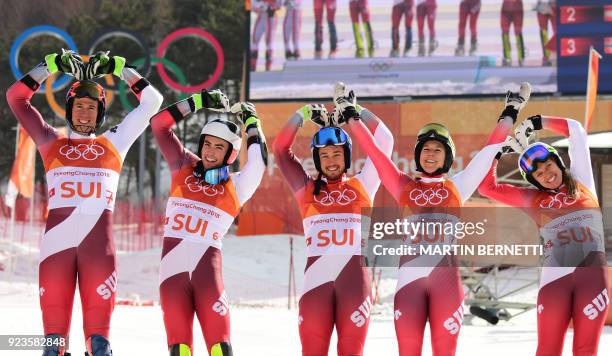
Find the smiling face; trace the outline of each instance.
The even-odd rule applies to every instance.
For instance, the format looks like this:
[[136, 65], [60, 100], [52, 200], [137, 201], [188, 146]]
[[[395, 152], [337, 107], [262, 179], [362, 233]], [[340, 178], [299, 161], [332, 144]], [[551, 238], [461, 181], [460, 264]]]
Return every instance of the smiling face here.
[[96, 122], [98, 111], [98, 101], [93, 99], [84, 97], [85, 98], [75, 98], [73, 103], [72, 112], [72, 122], [76, 132], [87, 135], [95, 131]]
[[337, 146], [329, 145], [331, 146], [326, 146], [319, 149], [319, 153], [321, 169], [323, 174], [330, 180], [335, 180], [341, 177], [345, 170], [344, 146]]
[[563, 175], [561, 170], [555, 161], [554, 157], [550, 157], [550, 158], [543, 162], [538, 162], [536, 167], [538, 168], [532, 173], [533, 178], [542, 186], [547, 189], [552, 189], [550, 190], [558, 189], [562, 185], [563, 179]]
[[445, 148], [443, 144], [437, 141], [433, 140], [429, 140], [424, 143], [421, 151], [420, 158], [419, 162], [424, 171], [429, 174], [432, 174], [436, 171], [444, 166], [445, 156]]
[[204, 168], [207, 169], [214, 168], [222, 165], [225, 157], [229, 148], [229, 143], [223, 139], [213, 136], [208, 135], [204, 137], [204, 142], [200, 153], [201, 155]]

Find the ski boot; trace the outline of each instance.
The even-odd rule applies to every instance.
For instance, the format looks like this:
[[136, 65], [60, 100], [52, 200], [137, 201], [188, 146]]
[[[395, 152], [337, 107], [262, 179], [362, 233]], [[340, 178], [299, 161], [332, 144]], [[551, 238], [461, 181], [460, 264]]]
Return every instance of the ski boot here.
[[175, 344], [169, 347], [169, 356], [191, 356], [191, 351], [189, 346], [185, 344]]
[[459, 41], [455, 50], [455, 56], [459, 57], [460, 56], [464, 56], [465, 52], [464, 43], [460, 42]]
[[70, 356], [70, 353], [66, 351], [66, 345], [60, 347], [60, 340], [64, 337], [58, 334], [50, 334], [45, 337], [49, 342], [50, 346], [45, 346], [43, 350], [43, 356]]
[[328, 55], [328, 59], [334, 59], [336, 57], [337, 53], [337, 49], [330, 49], [330, 51]]
[[316, 60], [322, 59], [323, 54], [322, 50], [315, 50], [314, 55], [314, 59], [318, 59]]
[[411, 27], [407, 27], [406, 30], [405, 45], [403, 55], [405, 57], [407, 57], [410, 50], [411, 50], [412, 46], [412, 32]]
[[290, 50], [286, 50], [285, 53], [285, 57], [286, 61], [292, 60], [293, 56], [293, 54]]
[[375, 54], [375, 45], [374, 43], [373, 34], [370, 22], [365, 22], [364, 27], [365, 35], [368, 51], [368, 57], [373, 58]]
[[469, 54], [470, 56], [474, 56], [475, 55], [478, 48], [478, 44], [477, 40], [472, 40], [470, 46]]
[[399, 49], [395, 48], [390, 51], [389, 57], [395, 58], [399, 57]]
[[424, 57], [425, 55], [425, 44], [424, 40], [419, 40], [418, 49], [418, 56], [420, 57]]
[[270, 71], [271, 70], [272, 62], [272, 52], [271, 50], [267, 50], [266, 52], [265, 59], [265, 69], [266, 71]]
[[300, 52], [298, 49], [295, 49], [293, 52], [293, 60], [297, 60], [301, 57]]
[[432, 56], [432, 55], [437, 48], [438, 46], [438, 41], [434, 39], [431, 39], [429, 42], [428, 56]]
[[360, 48], [358, 47], [355, 52], [355, 58], [364, 58], [365, 56], [365, 52], [364, 48]]
[[212, 346], [210, 353], [211, 356], [233, 356], [233, 353], [232, 348], [229, 342], [221, 342]]
[[502, 61], [502, 66], [507, 67], [511, 66], [511, 60], [507, 58], [503, 58]]
[[250, 56], [250, 70], [255, 73], [257, 66], [258, 50], [252, 50]]
[[86, 347], [87, 351], [85, 352], [85, 356], [112, 356], [112, 351], [110, 347], [109, 341], [104, 337], [99, 335], [93, 335], [87, 339], [86, 343]]

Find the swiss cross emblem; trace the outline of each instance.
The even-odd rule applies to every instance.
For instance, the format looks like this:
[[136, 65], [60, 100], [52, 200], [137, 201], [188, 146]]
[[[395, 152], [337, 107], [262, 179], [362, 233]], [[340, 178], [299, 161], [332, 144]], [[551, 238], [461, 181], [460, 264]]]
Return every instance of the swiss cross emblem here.
[[48, 194], [50, 198], [54, 196], [55, 194], [55, 188], [51, 188], [48, 193]]

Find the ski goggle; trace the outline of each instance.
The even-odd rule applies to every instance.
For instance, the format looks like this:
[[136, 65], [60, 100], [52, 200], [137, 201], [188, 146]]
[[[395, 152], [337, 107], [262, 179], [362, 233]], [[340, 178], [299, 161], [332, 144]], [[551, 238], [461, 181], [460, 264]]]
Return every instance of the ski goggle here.
[[320, 148], [331, 145], [343, 145], [350, 141], [349, 137], [344, 130], [336, 127], [326, 127], [321, 129], [314, 135], [311, 143], [311, 147], [315, 147]]
[[425, 126], [418, 132], [417, 137], [418, 140], [421, 140], [429, 138], [435, 138], [443, 140], [446, 142], [448, 142], [450, 135], [450, 131], [445, 126], [438, 124], [432, 123], [434, 124], [429, 124]]
[[226, 182], [230, 178], [230, 174], [228, 166], [225, 166], [206, 170], [204, 174], [203, 180], [207, 183], [212, 185], [219, 184]]
[[76, 82], [70, 89], [68, 93], [68, 98], [85, 98], [85, 97], [101, 101], [105, 99], [105, 95], [104, 90], [99, 84], [92, 82]]
[[522, 154], [519, 160], [519, 166], [522, 171], [528, 174], [531, 173], [537, 169], [537, 163], [545, 161], [552, 156], [555, 152], [549, 148], [543, 145], [538, 144], [531, 147]]

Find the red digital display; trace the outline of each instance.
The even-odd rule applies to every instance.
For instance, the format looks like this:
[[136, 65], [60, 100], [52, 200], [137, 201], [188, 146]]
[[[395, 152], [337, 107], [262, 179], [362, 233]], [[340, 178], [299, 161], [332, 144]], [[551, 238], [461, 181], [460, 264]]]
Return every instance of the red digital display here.
[[605, 5], [604, 8], [604, 21], [607, 22], [612, 22], [612, 5]]
[[596, 45], [596, 39], [592, 38], [567, 37], [560, 39], [560, 43], [561, 47], [560, 52], [561, 56], [584, 56], [588, 55], [590, 47]]
[[612, 37], [607, 37], [605, 38], [604, 39], [604, 53], [610, 55], [608, 54], [612, 54]]
[[592, 6], [561, 6], [560, 11], [560, 20], [561, 24], [579, 24], [597, 21], [599, 16], [601, 19], [601, 8]]

